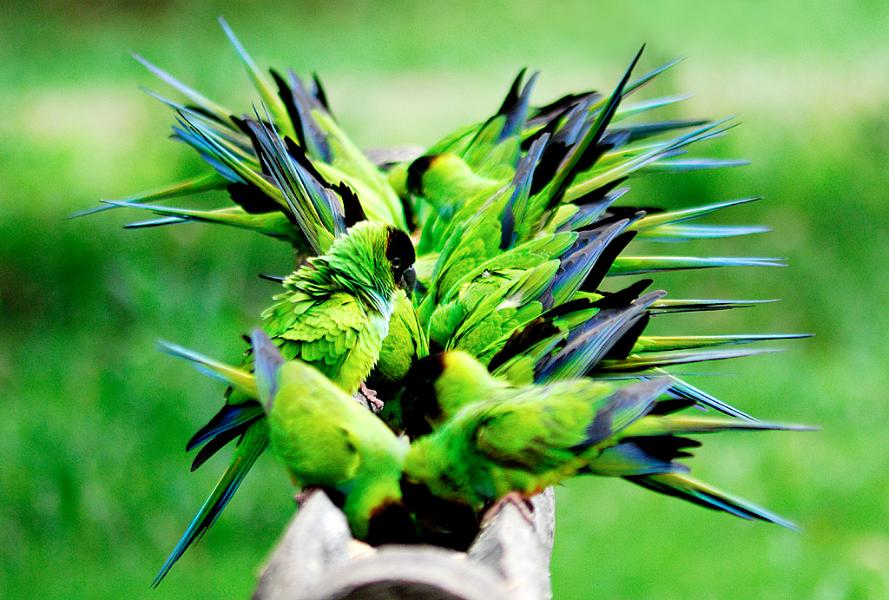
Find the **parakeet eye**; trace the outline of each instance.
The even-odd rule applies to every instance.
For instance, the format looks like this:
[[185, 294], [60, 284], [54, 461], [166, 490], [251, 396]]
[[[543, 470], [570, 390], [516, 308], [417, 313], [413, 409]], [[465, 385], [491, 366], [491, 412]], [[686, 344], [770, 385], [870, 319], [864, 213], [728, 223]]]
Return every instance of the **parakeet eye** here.
[[406, 233], [394, 227], [389, 230], [386, 249], [386, 257], [390, 262], [392, 273], [397, 283], [400, 280], [404, 272], [412, 266], [415, 260], [415, 254], [412, 242]]

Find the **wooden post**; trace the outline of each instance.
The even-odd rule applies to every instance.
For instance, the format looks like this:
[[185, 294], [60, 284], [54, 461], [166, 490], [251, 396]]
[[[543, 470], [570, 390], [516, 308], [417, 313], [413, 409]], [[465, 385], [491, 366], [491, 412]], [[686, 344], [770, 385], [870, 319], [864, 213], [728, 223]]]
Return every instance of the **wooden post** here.
[[555, 508], [552, 490], [547, 490], [533, 499], [533, 524], [512, 504], [506, 504], [492, 521], [484, 527], [466, 554], [431, 546], [385, 546], [373, 548], [352, 538], [345, 517], [321, 491], [314, 491], [291, 521], [263, 570], [254, 594], [254, 600], [440, 600], [547, 600], [551, 597], [549, 563], [553, 537]]

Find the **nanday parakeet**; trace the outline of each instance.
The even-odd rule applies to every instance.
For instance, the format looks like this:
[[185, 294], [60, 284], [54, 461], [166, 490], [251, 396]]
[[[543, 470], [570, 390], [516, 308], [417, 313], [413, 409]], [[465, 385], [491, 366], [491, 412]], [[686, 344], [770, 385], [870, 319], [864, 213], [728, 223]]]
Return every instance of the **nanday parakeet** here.
[[802, 430], [806, 427], [731, 419], [672, 414], [693, 404], [690, 400], [656, 400], [673, 385], [670, 378], [652, 379], [622, 387], [589, 379], [560, 380], [546, 385], [515, 386], [491, 376], [483, 365], [462, 351], [434, 354], [419, 362], [406, 379], [407, 387], [400, 401], [406, 433], [415, 439], [405, 461], [405, 475], [412, 483], [428, 487], [431, 494], [479, 508], [514, 491], [527, 497], [578, 473], [621, 476], [646, 488], [748, 519], [759, 519], [792, 528], [792, 524], [779, 516], [686, 475], [688, 468], [673, 460], [691, 455], [686, 450], [700, 444], [682, 435], [733, 430]]
[[224, 364], [189, 350], [170, 344], [161, 345], [165, 351], [194, 363], [202, 371], [226, 382], [242, 395], [257, 398], [264, 414], [271, 452], [287, 468], [297, 488], [320, 487], [341, 504], [353, 533], [357, 538], [373, 542], [383, 536], [402, 536], [402, 541], [412, 540], [413, 525], [401, 502], [400, 482], [404, 455], [408, 447], [407, 439], [399, 439], [377, 418], [316, 368], [300, 360], [285, 361], [277, 347], [263, 331], [256, 329], [251, 336], [255, 373]]

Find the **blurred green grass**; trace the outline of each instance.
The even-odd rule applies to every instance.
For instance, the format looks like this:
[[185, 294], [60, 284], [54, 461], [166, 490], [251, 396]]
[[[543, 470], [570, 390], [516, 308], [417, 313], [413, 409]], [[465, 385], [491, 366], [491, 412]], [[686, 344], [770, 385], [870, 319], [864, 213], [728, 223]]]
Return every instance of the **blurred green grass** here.
[[723, 221], [768, 223], [774, 233], [709, 245], [727, 253], [786, 256], [789, 269], [709, 271], [663, 279], [674, 296], [783, 297], [783, 302], [745, 311], [657, 320], [656, 329], [675, 332], [813, 331], [815, 339], [786, 345], [787, 353], [690, 370], [707, 389], [761, 417], [821, 424], [820, 433], [712, 438], [693, 466], [702, 476], [798, 520], [801, 534], [734, 520], [648, 493], [620, 481], [578, 480], [560, 490], [553, 581], [556, 598], [872, 598], [889, 596], [887, 401], [887, 299], [889, 108], [889, 7], [883, 2], [657, 2], [483, 3], [262, 2], [233, 7], [211, 2], [111, 3], [13, 5], [0, 22], [0, 380], [8, 408], [0, 422], [0, 537], [0, 590], [5, 597], [246, 597], [257, 570], [292, 510], [288, 481], [272, 460], [261, 463], [211, 533], [183, 559], [157, 593], [148, 591], [151, 578], [224, 464], [219, 460], [189, 475], [183, 442], [219, 402], [220, 387], [154, 350], [159, 337], [235, 360], [240, 350], [239, 334], [251, 328], [273, 288], [253, 275], [290, 269], [287, 248], [249, 235], [198, 226], [124, 233], [122, 213], [64, 222], [71, 211], [194, 172], [200, 163], [184, 149], [165, 140], [172, 115], [135, 88], [159, 86], [126, 53], [136, 50], [213, 97], [245, 110], [253, 99], [248, 83], [214, 19], [224, 13], [259, 62], [322, 73], [337, 116], [364, 147], [430, 142], [456, 125], [491, 112], [516, 69], [524, 65], [543, 70], [538, 100], [570, 90], [610, 86], [641, 41], [649, 43], [645, 68], [682, 54], [690, 58], [657, 84], [657, 93], [694, 92], [679, 116], [740, 114], [743, 125], [711, 147], [720, 155], [750, 157], [753, 166], [717, 173], [653, 177], [634, 186], [633, 198], [675, 198], [677, 204], [762, 194], [766, 201], [734, 210]]

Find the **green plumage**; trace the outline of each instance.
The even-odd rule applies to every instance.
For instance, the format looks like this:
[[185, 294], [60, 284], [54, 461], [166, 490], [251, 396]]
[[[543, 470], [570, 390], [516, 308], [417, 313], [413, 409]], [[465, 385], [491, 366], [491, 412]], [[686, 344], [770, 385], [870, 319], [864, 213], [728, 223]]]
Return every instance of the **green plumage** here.
[[[612, 444], [621, 430], [648, 412], [657, 396], [669, 386], [669, 381], [642, 382], [621, 388], [610, 384], [588, 380], [568, 380], [543, 386], [528, 386], [521, 388], [494, 386], [480, 400], [473, 394], [467, 404], [443, 420], [434, 432], [415, 441], [405, 461], [405, 473], [409, 480], [426, 485], [436, 496], [468, 504], [478, 509], [513, 492], [530, 496], [573, 475], [595, 460], [606, 446]], [[441, 407], [457, 405], [444, 388], [438, 397]]]
[[[378, 223], [361, 222], [333, 242], [327, 254], [310, 259], [282, 283], [286, 291], [276, 297], [277, 303], [264, 313], [264, 329], [288, 360], [298, 359], [314, 368], [349, 396], [353, 395], [368, 376], [378, 359], [388, 328], [396, 290], [406, 287], [405, 274], [411, 272], [414, 254], [409, 238], [394, 227]], [[236, 388], [227, 395], [225, 404], [217, 415], [193, 437], [189, 444], [189, 449], [204, 445], [195, 459], [195, 468], [234, 438], [240, 436], [232, 462], [186, 531], [156, 579], [160, 580], [191, 543], [211, 525], [252, 466], [268, 445], [268, 427], [255, 397]]]
[[375, 389], [380, 386], [399, 384], [416, 361], [429, 354], [429, 346], [425, 332], [418, 320], [414, 307], [406, 293], [398, 291], [393, 299], [393, 312], [389, 322], [388, 335], [383, 340], [377, 364], [370, 376], [370, 386]]
[[[263, 334], [253, 334], [254, 352], [236, 369], [177, 347], [166, 347], [231, 385], [222, 408], [188, 443], [196, 467], [235, 440], [233, 460], [158, 574], [156, 584], [183, 552], [213, 524], [256, 460], [270, 446], [300, 486], [320, 486], [340, 500], [355, 535], [375, 543], [396, 529], [447, 535], [437, 502], [454, 502], [469, 510], [470, 533], [484, 507], [511, 494], [530, 495], [579, 473], [621, 477], [646, 488], [716, 510], [791, 526], [779, 517], [688, 476], [682, 461], [699, 442], [686, 436], [729, 430], [793, 429], [759, 421], [664, 370], [673, 365], [738, 357], [758, 352], [720, 347], [796, 336], [773, 335], [651, 335], [644, 332], [652, 316], [746, 307], [759, 301], [667, 298], [647, 280], [619, 283], [618, 276], [720, 267], [779, 266], [776, 258], [667, 255], [659, 244], [755, 234], [764, 227], [702, 224], [696, 220], [752, 199], [731, 200], [678, 208], [669, 200], [628, 200], [629, 182], [650, 172], [672, 173], [740, 165], [743, 161], [681, 156], [688, 148], [727, 132], [727, 121], [686, 120], [630, 121], [681, 99], [673, 96], [628, 103], [626, 99], [676, 62], [632, 79], [641, 49], [610, 93], [581, 92], [538, 107], [530, 103], [537, 74], [519, 73], [496, 112], [483, 121], [458, 128], [409, 161], [378, 166], [341, 130], [317, 76], [305, 81], [292, 72], [261, 71], [225, 22], [221, 21], [261, 101], [247, 115], [230, 111], [140, 57], [140, 62], [184, 100], [152, 95], [175, 111], [174, 138], [192, 148], [208, 164], [205, 174], [79, 213], [122, 207], [155, 215], [127, 226], [138, 229], [192, 222], [226, 225], [288, 242], [300, 265], [262, 316]], [[204, 190], [227, 190], [229, 204], [185, 208], [162, 205], [167, 199]], [[380, 420], [351, 398], [359, 389], [371, 400], [368, 384], [387, 401]], [[693, 405], [718, 410], [737, 419], [682, 414]], [[391, 430], [412, 438], [409, 450]]]
[[286, 359], [297, 358], [314, 366], [348, 393], [353, 394], [367, 377], [378, 359], [384, 338], [388, 335], [389, 319], [393, 310], [393, 297], [398, 285], [386, 254], [386, 245], [391, 228], [363, 221], [351, 229], [348, 236], [338, 239], [325, 256], [309, 259], [306, 264], [283, 281], [285, 292], [275, 297], [276, 303], [263, 313], [264, 329], [279, 346]]
[[385, 425], [317, 369], [300, 360], [284, 361], [275, 345], [258, 329], [251, 338], [256, 363], [255, 376], [247, 371], [228, 366], [179, 347], [166, 345], [167, 351], [196, 363], [201, 369], [233, 386], [237, 393], [259, 399], [266, 418], [246, 433], [248, 442], [254, 431], [261, 430], [277, 459], [287, 468], [298, 488], [321, 487], [344, 498], [342, 506], [355, 536], [363, 539], [367, 536], [373, 516], [385, 507], [401, 505], [400, 477], [407, 444], [399, 441]]
[[673, 385], [670, 378], [653, 379], [621, 387], [588, 379], [568, 379], [543, 385], [515, 386], [491, 376], [484, 367], [470, 356], [458, 351], [428, 357], [411, 376], [401, 403], [407, 434], [416, 438], [405, 460], [405, 475], [413, 484], [425, 486], [436, 496], [467, 504], [477, 510], [514, 492], [528, 497], [579, 473], [623, 477], [643, 487], [741, 517], [764, 520], [793, 528], [792, 524], [778, 516], [685, 475], [688, 468], [674, 460], [691, 455], [684, 450], [700, 444], [679, 436], [734, 430], [805, 430], [799, 426], [670, 414], [689, 405], [685, 403], [662, 409], [657, 401]]

